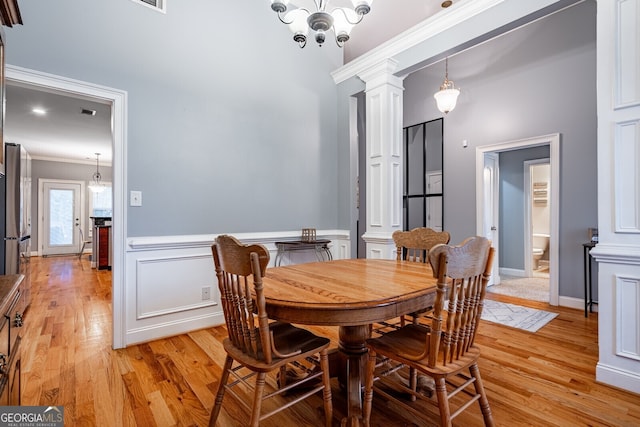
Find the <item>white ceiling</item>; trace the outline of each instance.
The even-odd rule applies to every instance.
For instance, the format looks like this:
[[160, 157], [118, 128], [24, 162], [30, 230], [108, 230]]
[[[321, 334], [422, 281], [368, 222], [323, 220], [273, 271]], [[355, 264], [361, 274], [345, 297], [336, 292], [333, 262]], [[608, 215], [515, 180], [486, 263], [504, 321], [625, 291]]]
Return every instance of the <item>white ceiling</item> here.
[[[444, 10], [441, 6], [442, 0], [375, 0], [371, 5], [371, 10], [363, 19], [360, 24], [356, 25], [351, 32], [349, 41], [344, 45], [345, 63], [346, 63], [399, 34], [411, 27]], [[468, 3], [468, 0], [456, 0], [460, 7], [464, 3]]]
[[[45, 91], [39, 87], [20, 84], [8, 80], [6, 88], [6, 113], [3, 133], [5, 141], [23, 145], [34, 159], [41, 159], [85, 163], [95, 163], [95, 153], [100, 153], [100, 163], [109, 166], [112, 161], [112, 147], [110, 106], [88, 98], [73, 97], [63, 92]], [[345, 47], [345, 62], [366, 52], [414, 25], [441, 11], [440, 0], [377, 0], [372, 3], [371, 11], [352, 31], [351, 38]], [[46, 115], [38, 116], [31, 111], [36, 107], [46, 110]], [[80, 114], [83, 109], [97, 111], [94, 116]], [[458, 7], [471, 0], [458, 0]], [[314, 43], [309, 43], [308, 48], [317, 48]]]
[[[23, 145], [34, 159], [61, 160], [83, 163], [95, 163], [96, 153], [100, 153], [100, 163], [107, 165], [112, 161], [111, 112], [110, 105], [97, 102], [93, 100], [70, 96], [61, 92], [57, 93], [32, 86], [20, 85], [8, 80], [6, 87], [6, 107], [4, 133], [4, 141]], [[38, 115], [33, 112], [33, 108], [40, 108], [47, 112], [43, 115]], [[93, 116], [80, 113], [83, 109], [97, 111]]]

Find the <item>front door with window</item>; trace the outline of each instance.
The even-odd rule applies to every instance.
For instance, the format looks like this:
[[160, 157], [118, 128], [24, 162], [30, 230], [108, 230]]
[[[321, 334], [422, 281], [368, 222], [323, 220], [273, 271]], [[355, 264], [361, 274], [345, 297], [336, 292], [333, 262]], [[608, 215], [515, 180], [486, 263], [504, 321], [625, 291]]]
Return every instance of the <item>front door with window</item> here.
[[52, 255], [74, 254], [78, 252], [80, 243], [78, 227], [81, 223], [82, 189], [82, 183], [58, 181], [44, 181], [43, 186], [43, 210], [42, 223], [43, 229], [41, 247], [43, 256]]

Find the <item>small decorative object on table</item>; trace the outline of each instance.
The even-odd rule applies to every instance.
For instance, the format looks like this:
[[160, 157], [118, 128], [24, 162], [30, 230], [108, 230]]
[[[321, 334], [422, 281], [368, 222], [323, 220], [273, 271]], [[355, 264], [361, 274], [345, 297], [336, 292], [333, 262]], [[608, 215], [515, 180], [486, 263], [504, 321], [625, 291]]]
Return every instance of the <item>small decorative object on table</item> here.
[[588, 228], [588, 231], [589, 241], [594, 243], [598, 243], [598, 229], [596, 228]]
[[301, 241], [306, 242], [315, 242], [316, 240], [316, 229], [314, 228], [303, 228], [302, 231]]

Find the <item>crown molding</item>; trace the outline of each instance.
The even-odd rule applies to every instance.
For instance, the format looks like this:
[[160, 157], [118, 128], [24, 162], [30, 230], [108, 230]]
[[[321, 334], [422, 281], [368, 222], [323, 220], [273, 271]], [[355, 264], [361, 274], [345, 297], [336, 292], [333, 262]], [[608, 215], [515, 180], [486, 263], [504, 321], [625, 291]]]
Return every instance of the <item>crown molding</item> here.
[[[474, 45], [490, 39], [513, 29], [577, 4], [586, 0], [529, 0], [525, 2], [521, 0], [463, 0], [456, 3], [451, 7], [427, 19], [339, 68], [331, 73], [335, 83], [339, 84], [353, 77], [359, 77], [362, 72], [389, 58], [400, 59], [399, 55], [419, 45], [424, 46], [430, 53], [423, 53], [424, 57], [407, 64], [402, 64], [397, 72], [408, 74], [422, 61], [444, 59], [443, 55], [457, 53]], [[459, 27], [445, 39], [438, 37], [455, 27]]]
[[437, 14], [414, 26], [363, 55], [344, 65], [331, 73], [335, 83], [338, 84], [371, 68], [377, 64], [427, 40], [457, 25], [506, 1], [507, 0], [474, 0], [472, 1], [462, 2]]

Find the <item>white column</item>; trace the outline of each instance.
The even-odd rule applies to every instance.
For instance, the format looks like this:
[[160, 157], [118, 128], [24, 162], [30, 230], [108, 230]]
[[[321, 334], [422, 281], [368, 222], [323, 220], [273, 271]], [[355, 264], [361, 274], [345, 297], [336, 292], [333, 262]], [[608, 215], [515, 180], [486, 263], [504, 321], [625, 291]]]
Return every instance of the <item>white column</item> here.
[[366, 83], [366, 192], [367, 197], [366, 216], [366, 231], [363, 237], [367, 245], [367, 258], [382, 258], [393, 259], [395, 255], [395, 247], [391, 236], [394, 231], [402, 229], [402, 190], [403, 164], [402, 159], [403, 79], [392, 74], [397, 68], [397, 61], [388, 59], [357, 75]]
[[598, 262], [599, 361], [596, 370], [596, 380], [640, 394], [640, 61], [640, 0], [598, 0], [597, 23], [598, 172], [598, 215], [599, 243], [591, 252]]

